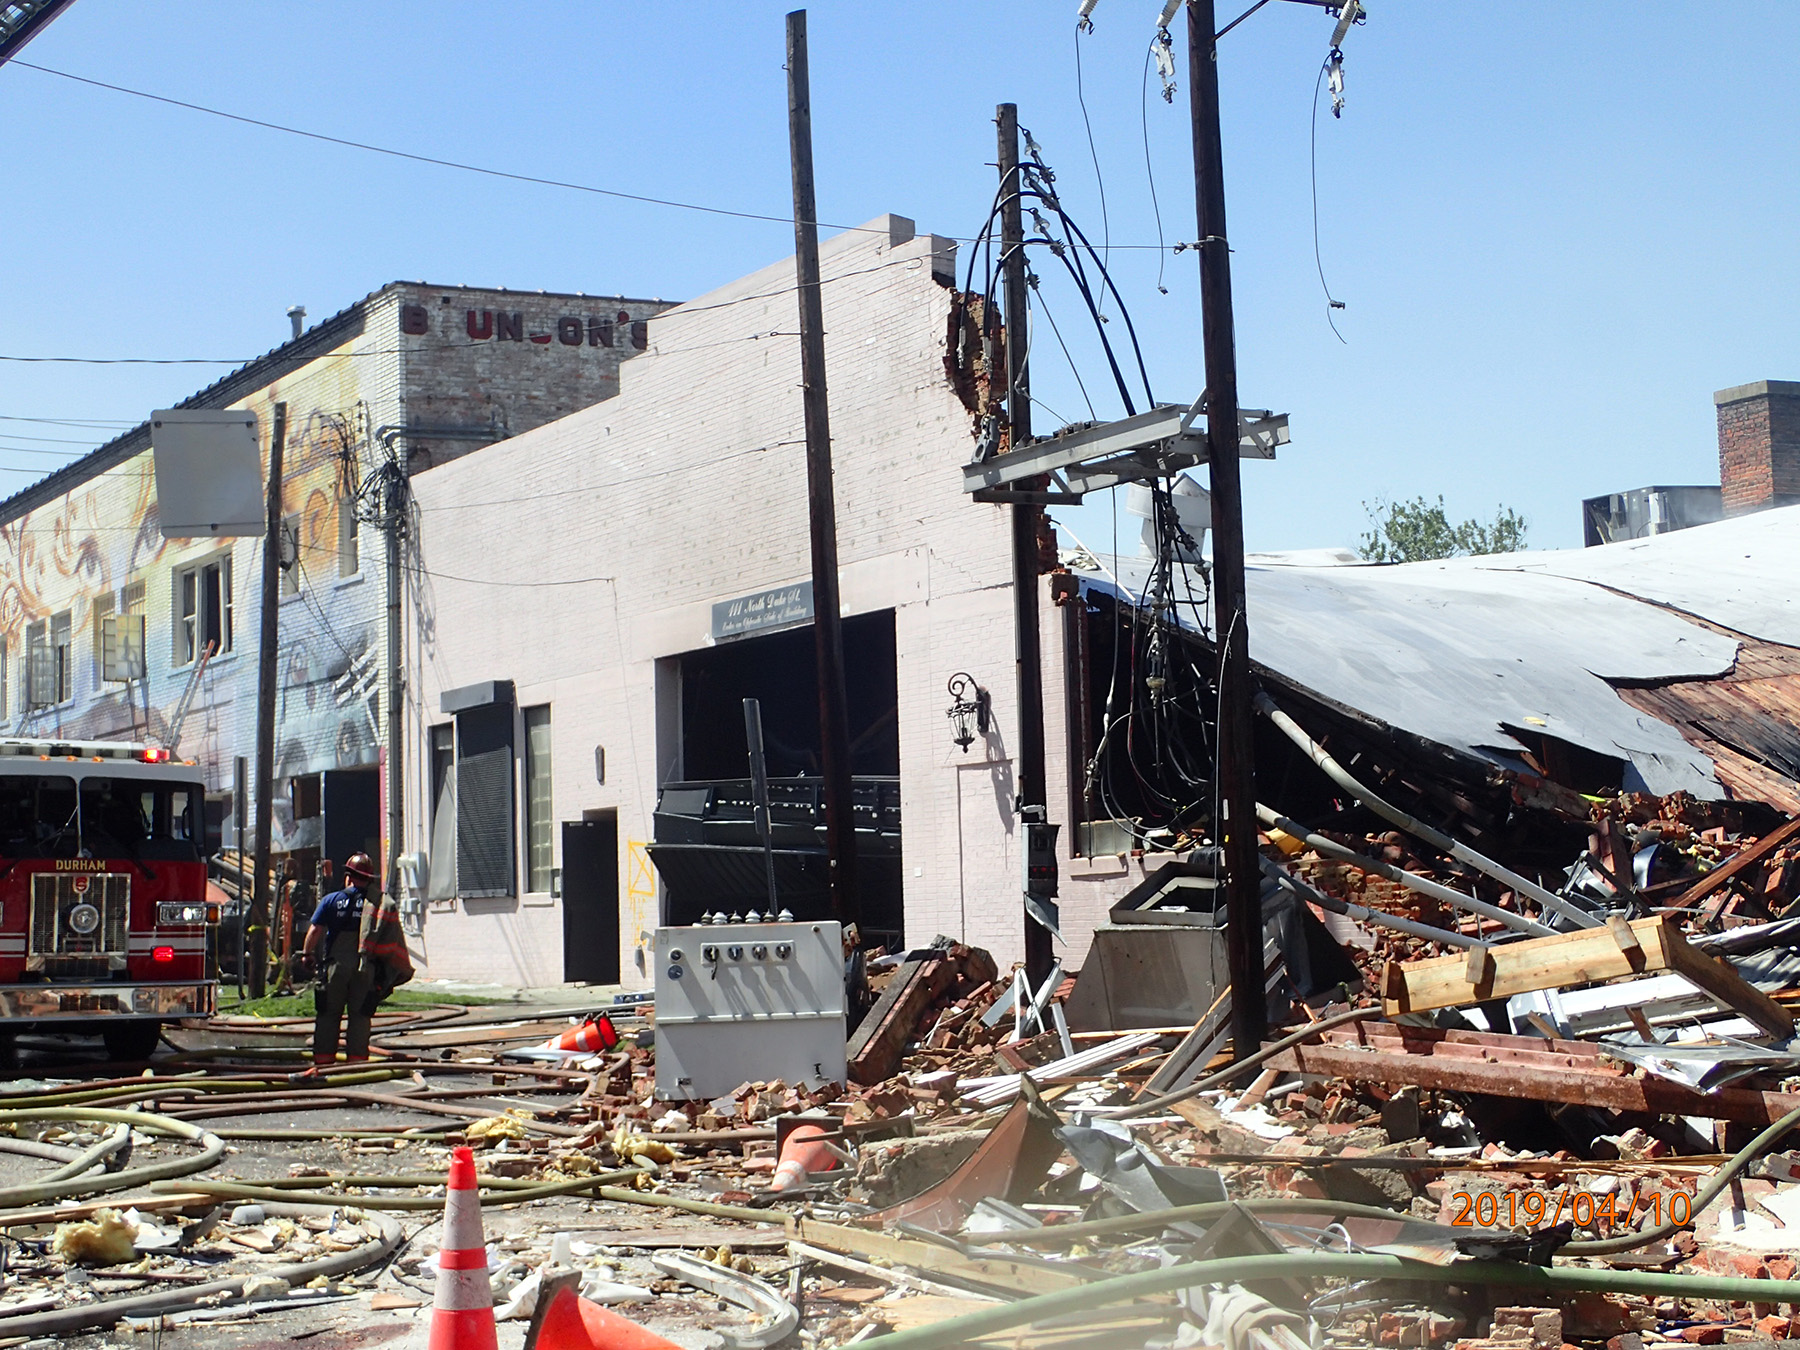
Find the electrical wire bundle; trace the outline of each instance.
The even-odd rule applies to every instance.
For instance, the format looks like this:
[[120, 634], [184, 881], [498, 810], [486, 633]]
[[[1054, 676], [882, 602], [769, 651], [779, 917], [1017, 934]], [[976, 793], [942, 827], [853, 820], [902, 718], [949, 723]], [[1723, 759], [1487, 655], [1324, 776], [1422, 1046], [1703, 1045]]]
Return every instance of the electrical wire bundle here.
[[[1196, 540], [1182, 525], [1169, 478], [1149, 482], [1153, 547], [1147, 583], [1126, 618], [1110, 626], [1112, 651], [1099, 740], [1086, 772], [1086, 795], [1140, 843], [1166, 847], [1180, 835], [1204, 835], [1215, 815], [1217, 679], [1198, 659], [1200, 649], [1178, 622], [1184, 606], [1201, 632], [1208, 631], [1209, 577]], [[1138, 412], [1137, 391], [1109, 334], [1103, 303], [1109, 297], [1124, 326], [1145, 408], [1158, 407], [1129, 309], [1108, 271], [1103, 257], [1072, 217], [1055, 188], [1056, 177], [1030, 133], [1020, 128], [1027, 153], [1015, 180], [1003, 181], [970, 250], [966, 294], [981, 296], [983, 348], [988, 370], [999, 372], [996, 294], [1009, 258], [1003, 246], [996, 258], [995, 229], [1013, 189], [1034, 230], [1019, 247], [1045, 249], [1062, 265], [1088, 311], [1127, 417]], [[1000, 447], [1002, 420], [998, 399], [990, 399], [980, 414], [977, 458], [986, 458]], [[1070, 355], [1027, 257], [1026, 284], [1065, 353]], [[1092, 402], [1071, 356], [1070, 365], [1093, 417]], [[984, 284], [978, 293], [974, 285], [977, 263], [985, 265]]]

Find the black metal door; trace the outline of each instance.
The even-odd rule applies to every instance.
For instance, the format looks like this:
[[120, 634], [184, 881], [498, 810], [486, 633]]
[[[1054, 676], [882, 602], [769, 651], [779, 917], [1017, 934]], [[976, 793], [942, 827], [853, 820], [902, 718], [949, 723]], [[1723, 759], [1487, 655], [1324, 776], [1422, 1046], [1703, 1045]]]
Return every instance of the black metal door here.
[[566, 821], [562, 823], [562, 898], [565, 981], [604, 984], [620, 982], [619, 882], [616, 816], [596, 820]]

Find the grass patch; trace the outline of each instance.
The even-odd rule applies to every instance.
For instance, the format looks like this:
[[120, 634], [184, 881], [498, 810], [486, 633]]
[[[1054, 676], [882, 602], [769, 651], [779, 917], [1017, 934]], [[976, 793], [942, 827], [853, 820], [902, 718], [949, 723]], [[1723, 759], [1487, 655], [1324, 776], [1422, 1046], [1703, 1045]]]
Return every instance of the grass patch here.
[[[289, 1017], [312, 1017], [316, 1011], [313, 988], [309, 987], [302, 992], [289, 995], [270, 995], [260, 999], [233, 1000], [222, 990], [218, 1009], [221, 1015], [259, 1016], [266, 1018]], [[449, 1005], [478, 1007], [493, 1005], [494, 999], [475, 995], [408, 990], [404, 987], [395, 991], [380, 1005], [383, 1010], [416, 1010]]]

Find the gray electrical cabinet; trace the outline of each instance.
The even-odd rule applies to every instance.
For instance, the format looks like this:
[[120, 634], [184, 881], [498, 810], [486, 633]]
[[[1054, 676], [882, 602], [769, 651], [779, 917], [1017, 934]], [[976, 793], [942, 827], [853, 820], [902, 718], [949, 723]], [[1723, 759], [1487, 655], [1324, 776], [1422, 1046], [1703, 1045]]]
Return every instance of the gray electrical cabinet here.
[[750, 922], [658, 928], [654, 935], [655, 976], [656, 1096], [665, 1099], [712, 1099], [732, 1093], [745, 1082], [780, 1080], [795, 1086], [846, 1081], [846, 1029], [841, 926], [835, 922]]

